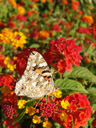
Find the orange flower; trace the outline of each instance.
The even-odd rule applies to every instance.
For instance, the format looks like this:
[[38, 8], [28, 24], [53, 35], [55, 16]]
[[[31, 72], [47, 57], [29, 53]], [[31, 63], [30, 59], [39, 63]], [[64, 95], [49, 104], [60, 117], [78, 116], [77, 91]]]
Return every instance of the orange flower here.
[[88, 23], [91, 24], [93, 23], [93, 18], [91, 16], [87, 15], [83, 15], [82, 19], [83, 21]]
[[18, 7], [17, 6], [17, 2], [16, 4], [15, 0], [9, 0], [11, 4], [13, 7], [14, 8]]
[[46, 3], [46, 0], [41, 0], [42, 3]]
[[53, 3], [53, 0], [49, 0], [50, 3]]
[[41, 30], [39, 34], [40, 39], [45, 39], [49, 37], [49, 32], [45, 30]]
[[62, 0], [61, 3], [67, 5], [68, 5], [68, 0]]
[[73, 3], [72, 1], [71, 8], [75, 11], [76, 11], [80, 5], [79, 1], [74, 1]]

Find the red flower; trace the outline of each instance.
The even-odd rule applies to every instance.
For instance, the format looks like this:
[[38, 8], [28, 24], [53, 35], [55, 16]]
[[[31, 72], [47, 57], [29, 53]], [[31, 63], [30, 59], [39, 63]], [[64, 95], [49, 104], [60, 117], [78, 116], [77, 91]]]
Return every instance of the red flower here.
[[51, 26], [51, 30], [55, 30], [56, 32], [60, 32], [61, 29], [60, 29], [59, 25], [55, 24]]
[[90, 34], [91, 32], [93, 36], [96, 40], [96, 22], [94, 22], [89, 28]]
[[55, 98], [51, 100], [49, 100], [49, 96], [46, 103], [46, 98], [43, 98], [41, 102], [38, 106], [41, 113], [41, 117], [43, 117], [44, 116], [46, 121], [47, 120], [48, 120], [49, 117], [54, 117], [54, 115], [56, 112], [58, 108], [57, 104], [56, 103], [56, 99]]
[[17, 102], [18, 98], [15, 93], [11, 92], [10, 94], [5, 94], [1, 95], [1, 99], [2, 97], [1, 102], [1, 103], [5, 102], [9, 102], [15, 106], [17, 105]]
[[[5, 67], [4, 60], [5, 60], [5, 56], [1, 54], [0, 55], [0, 65], [3, 69]], [[2, 48], [1, 47], [1, 49], [2, 49]]]
[[33, 15], [32, 11], [28, 10], [27, 13], [28, 16], [32, 16]]
[[96, 120], [93, 120], [92, 124], [93, 128], [96, 128]]
[[79, 15], [82, 15], [83, 13], [80, 9], [78, 12]]
[[[84, 94], [82, 95], [78, 93], [71, 95], [64, 98], [64, 100], [68, 100], [70, 104], [69, 110], [68, 114], [69, 113], [73, 116], [74, 128], [79, 128], [81, 126], [85, 126], [85, 124], [86, 124], [88, 119], [90, 118], [92, 110], [89, 102], [87, 98]], [[73, 107], [75, 104], [75, 108]]]
[[77, 32], [85, 34], [89, 34], [87, 35], [91, 34], [89, 30], [88, 29], [88, 28], [83, 27], [79, 27], [77, 30]]
[[39, 34], [37, 29], [33, 29], [33, 31], [30, 36], [31, 37], [35, 39], [38, 39], [39, 38]]
[[48, 16], [48, 15], [44, 13], [42, 16], [43, 18], [47, 18]]
[[6, 128], [20, 128], [20, 125], [17, 123], [13, 124], [13, 119], [7, 119], [1, 122], [1, 123], [6, 125]]
[[0, 22], [0, 28], [4, 28], [5, 26], [3, 22]]
[[7, 25], [8, 25], [8, 27], [14, 28], [15, 26], [14, 22], [10, 21], [9, 21]]
[[74, 1], [73, 3], [72, 1], [71, 8], [75, 11], [76, 11], [80, 5], [79, 1]]
[[5, 75], [0, 75], [0, 86], [7, 86], [11, 89], [15, 89], [14, 88], [15, 83], [13, 77], [9, 74], [3, 74]]
[[17, 116], [16, 107], [17, 106], [15, 106], [9, 102], [4, 102], [0, 105], [2, 105], [2, 114], [3, 114], [7, 117], [11, 119], [12, 119], [14, 115]]
[[27, 20], [25, 16], [23, 15], [17, 15], [16, 19], [20, 21], [22, 21], [26, 22]]
[[54, 55], [53, 55], [51, 50], [50, 49], [46, 49], [46, 54], [45, 52], [44, 57], [48, 64], [50, 65], [54, 59]]
[[49, 49], [47, 49], [44, 55], [45, 58], [49, 65], [50, 64], [52, 63], [56, 70], [58, 70], [62, 75], [64, 72], [65, 71], [70, 71], [72, 67], [72, 63], [73, 64], [77, 66], [79, 66], [80, 62], [81, 62], [81, 58], [82, 58], [79, 53], [81, 50], [81, 49], [78, 45], [77, 47], [74, 40], [67, 40], [62, 37], [63, 38], [58, 39], [55, 41], [53, 40], [50, 42]]
[[[62, 100], [70, 102], [69, 103], [69, 105], [67, 109], [63, 109], [62, 107], [60, 108], [60, 106], [58, 106], [60, 109], [58, 109], [56, 113], [54, 113], [54, 118], [51, 119], [53, 119], [58, 122], [58, 123], [63, 125], [62, 128], [72, 128], [73, 124], [74, 121], [74, 128], [80, 128], [81, 126], [85, 126], [87, 122], [88, 118], [89, 120], [91, 115], [92, 110], [89, 102], [87, 98], [84, 94], [75, 93], [75, 94], [67, 96]], [[63, 115], [60, 119], [60, 116], [63, 112]]]

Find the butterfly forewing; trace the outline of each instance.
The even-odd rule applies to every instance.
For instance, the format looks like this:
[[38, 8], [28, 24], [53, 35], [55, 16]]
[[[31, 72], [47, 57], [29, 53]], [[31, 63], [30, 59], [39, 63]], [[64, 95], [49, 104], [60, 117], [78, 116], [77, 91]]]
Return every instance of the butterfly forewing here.
[[34, 51], [29, 55], [27, 65], [23, 75], [22, 76], [20, 80], [16, 83], [15, 92], [18, 96], [26, 96], [34, 99], [37, 98], [41, 97], [45, 95], [47, 95], [54, 91], [55, 91], [54, 84], [51, 73], [50, 74], [49, 68], [46, 62], [40, 53], [39, 53], [35, 51]]

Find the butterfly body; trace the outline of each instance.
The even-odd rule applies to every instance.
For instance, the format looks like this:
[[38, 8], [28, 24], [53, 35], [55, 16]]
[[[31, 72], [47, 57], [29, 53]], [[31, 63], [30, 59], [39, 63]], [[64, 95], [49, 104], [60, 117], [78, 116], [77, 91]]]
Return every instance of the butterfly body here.
[[29, 55], [27, 65], [23, 75], [22, 76], [20, 80], [16, 83], [15, 90], [16, 95], [21, 96], [25, 96], [29, 97], [33, 99], [39, 98], [45, 95], [47, 95], [54, 91], [55, 91], [54, 83], [52, 78], [51, 71], [50, 73], [49, 68], [46, 62], [40, 53], [39, 53], [35, 51], [34, 51]]

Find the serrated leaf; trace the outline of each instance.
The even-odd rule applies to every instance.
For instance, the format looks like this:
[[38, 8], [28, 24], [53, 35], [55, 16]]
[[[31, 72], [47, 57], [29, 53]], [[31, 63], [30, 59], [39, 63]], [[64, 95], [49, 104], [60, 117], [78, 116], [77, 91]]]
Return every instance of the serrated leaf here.
[[78, 78], [85, 79], [91, 82], [96, 83], [96, 76], [90, 71], [88, 69], [84, 67], [78, 66], [80, 67], [76, 67], [72, 68], [71, 72], [67, 73], [67, 71], [64, 75], [64, 77], [71, 78]]
[[96, 96], [96, 88], [94, 87], [90, 87], [92, 88], [88, 88], [87, 91], [88, 91], [90, 95]]
[[55, 85], [61, 87], [58, 89], [63, 90], [69, 90], [70, 92], [70, 90], [83, 93], [87, 93], [87, 92], [84, 88], [82, 84], [77, 81], [68, 79], [57, 79], [55, 83]]
[[25, 109], [20, 113], [19, 114], [14, 120], [13, 123], [14, 125], [15, 123], [20, 121], [23, 117], [25, 114]]

